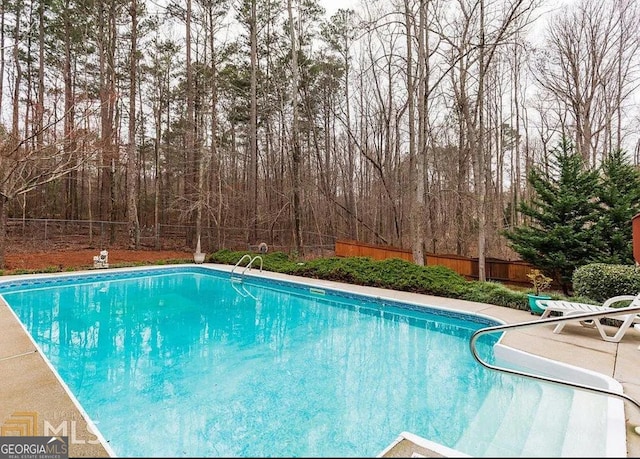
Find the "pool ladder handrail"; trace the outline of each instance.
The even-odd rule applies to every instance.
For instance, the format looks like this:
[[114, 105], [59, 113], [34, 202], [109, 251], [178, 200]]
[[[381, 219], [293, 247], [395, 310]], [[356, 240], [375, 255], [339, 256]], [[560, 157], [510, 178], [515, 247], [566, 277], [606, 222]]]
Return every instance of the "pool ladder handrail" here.
[[[555, 384], [567, 386], [577, 389], [609, 395], [626, 400], [640, 409], [640, 402], [625, 394], [597, 387], [550, 377], [493, 365], [482, 360], [478, 354], [475, 344], [478, 338], [482, 335], [495, 332], [511, 330], [578, 320], [593, 319], [622, 315], [636, 314], [640, 313], [640, 306], [618, 308], [620, 311], [590, 312], [535, 320], [511, 324], [486, 327], [475, 331], [470, 338], [470, 346], [472, 354], [476, 361], [486, 368], [493, 370], [527, 378], [549, 382]], [[636, 426], [634, 429], [637, 434], [640, 434], [640, 426]]]
[[244, 268], [241, 274], [244, 274], [246, 271], [251, 269], [253, 262], [257, 259], [261, 260], [260, 261], [260, 272], [262, 272], [263, 266], [263, 260], [262, 256], [258, 255], [255, 255]]
[[251, 255], [249, 254], [244, 254], [238, 261], [234, 266], [231, 271], [231, 275], [233, 275], [233, 273], [235, 270], [245, 258], [249, 258], [247, 259], [251, 260]]
[[244, 275], [245, 272], [249, 269], [251, 269], [253, 262], [257, 259], [261, 260], [260, 261], [260, 272], [262, 272], [263, 266], [263, 260], [262, 256], [258, 255], [257, 255], [252, 258], [250, 254], [244, 254], [240, 259], [234, 266], [231, 271], [230, 275], [233, 276], [233, 274], [235, 270], [246, 257], [250, 260], [248, 264], [246, 265], [240, 275]]

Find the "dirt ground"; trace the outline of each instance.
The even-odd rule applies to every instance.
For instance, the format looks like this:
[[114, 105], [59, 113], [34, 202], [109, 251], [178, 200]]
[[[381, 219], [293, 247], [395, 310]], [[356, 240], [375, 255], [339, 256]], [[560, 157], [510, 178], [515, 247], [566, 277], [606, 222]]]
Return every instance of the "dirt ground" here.
[[[93, 256], [99, 255], [99, 250], [93, 249], [81, 249], [77, 250], [69, 250], [38, 252], [15, 253], [7, 252], [5, 256], [5, 273], [10, 275], [13, 270], [43, 270], [53, 268], [63, 271], [72, 268], [78, 269], [87, 268], [93, 268]], [[164, 251], [142, 250], [108, 249], [108, 263], [112, 266], [122, 263], [152, 263], [157, 261], [178, 260], [194, 260], [191, 252], [168, 250]]]

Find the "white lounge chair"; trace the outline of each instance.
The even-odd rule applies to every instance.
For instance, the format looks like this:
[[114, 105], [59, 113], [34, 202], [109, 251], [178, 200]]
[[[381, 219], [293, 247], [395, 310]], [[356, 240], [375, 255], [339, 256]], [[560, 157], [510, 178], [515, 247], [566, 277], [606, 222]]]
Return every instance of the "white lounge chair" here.
[[[545, 311], [539, 318], [542, 319], [549, 317], [553, 311], [565, 316], [569, 316], [583, 313], [594, 312], [620, 311], [620, 307], [616, 308], [611, 305], [621, 302], [632, 302], [627, 306], [640, 307], [640, 294], [635, 296], [631, 295], [622, 295], [613, 297], [606, 300], [601, 306], [590, 304], [558, 300], [538, 300], [536, 305]], [[600, 321], [600, 317], [592, 320], [580, 320], [580, 324], [586, 327], [597, 328], [603, 340], [610, 342], [619, 342], [628, 329], [635, 323], [640, 323], [640, 315], [636, 313], [625, 315], [617, 315], [612, 318], [623, 322], [614, 335], [609, 335]], [[561, 332], [567, 322], [559, 322], [553, 332], [557, 334]]]

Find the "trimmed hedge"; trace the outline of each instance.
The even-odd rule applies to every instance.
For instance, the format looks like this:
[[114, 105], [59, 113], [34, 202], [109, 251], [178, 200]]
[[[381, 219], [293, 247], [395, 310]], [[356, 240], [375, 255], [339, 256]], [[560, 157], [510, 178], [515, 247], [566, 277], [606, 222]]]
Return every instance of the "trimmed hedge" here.
[[468, 281], [467, 288], [461, 298], [465, 300], [502, 306], [520, 310], [529, 310], [527, 293], [512, 290], [500, 283], [491, 281], [484, 282], [474, 281]]
[[640, 269], [632, 265], [619, 265], [600, 263], [592, 263], [580, 267], [575, 270], [573, 275], [572, 282], [575, 295], [587, 297], [601, 303], [607, 299], [619, 295], [637, 295], [640, 291]]
[[[308, 261], [297, 262], [281, 251], [261, 255], [263, 259], [263, 269], [276, 272], [312, 278], [337, 281], [360, 285], [384, 288], [492, 304], [528, 311], [528, 301], [526, 292], [512, 290], [497, 282], [487, 282], [469, 281], [451, 269], [440, 265], [420, 266], [405, 260], [393, 258], [378, 261], [367, 257], [338, 257], [320, 258]], [[210, 255], [208, 262], [234, 265], [246, 254], [257, 255], [253, 252], [221, 250]]]
[[441, 296], [446, 294], [459, 298], [465, 288], [466, 280], [452, 270], [442, 266], [422, 267], [401, 259], [393, 258], [377, 261], [367, 257], [330, 257], [332, 258], [317, 259], [298, 265], [296, 271], [289, 274], [346, 282], [363, 285]]

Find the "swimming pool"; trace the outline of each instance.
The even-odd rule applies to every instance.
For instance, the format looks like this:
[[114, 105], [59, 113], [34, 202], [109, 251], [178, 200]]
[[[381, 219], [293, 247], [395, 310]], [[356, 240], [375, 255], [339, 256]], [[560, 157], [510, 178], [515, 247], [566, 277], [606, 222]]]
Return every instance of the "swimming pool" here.
[[[36, 278], [21, 282], [2, 282], [0, 292], [119, 456], [375, 456], [402, 431], [408, 431], [475, 456], [563, 455], [567, 432], [593, 432], [580, 442], [595, 456], [606, 455], [603, 428], [596, 415], [576, 417], [572, 407], [588, 407], [591, 413], [606, 412], [605, 398], [486, 371], [472, 359], [468, 346], [469, 336], [479, 328], [497, 323], [489, 318], [306, 285], [246, 275], [242, 282], [233, 282], [227, 272], [203, 267], [162, 267]], [[494, 338], [479, 342], [483, 356], [492, 361]]]

